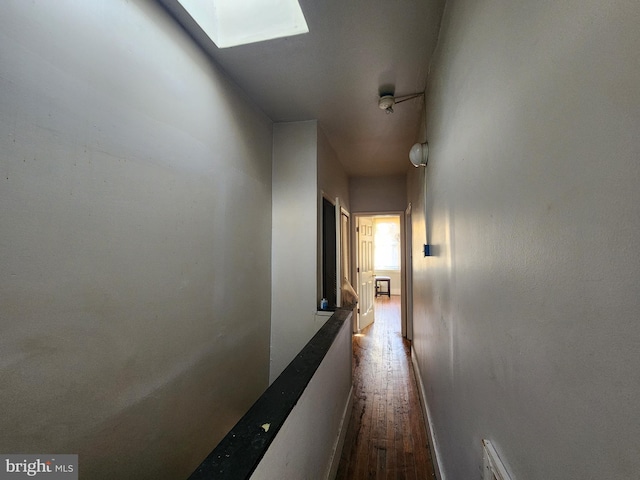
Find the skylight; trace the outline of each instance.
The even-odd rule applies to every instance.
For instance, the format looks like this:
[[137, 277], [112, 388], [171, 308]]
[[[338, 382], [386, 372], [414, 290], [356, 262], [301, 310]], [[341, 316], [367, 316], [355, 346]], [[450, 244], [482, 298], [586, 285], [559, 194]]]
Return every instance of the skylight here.
[[224, 48], [305, 33], [309, 30], [300, 6], [297, 0], [177, 0], [219, 48]]

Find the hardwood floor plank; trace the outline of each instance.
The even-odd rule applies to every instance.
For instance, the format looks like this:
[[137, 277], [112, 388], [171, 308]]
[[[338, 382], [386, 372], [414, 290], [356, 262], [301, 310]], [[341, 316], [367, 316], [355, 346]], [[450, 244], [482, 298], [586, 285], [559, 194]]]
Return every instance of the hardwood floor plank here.
[[400, 336], [400, 297], [393, 296], [376, 298], [375, 322], [353, 338], [353, 352], [354, 404], [336, 479], [341, 480], [377, 479], [398, 480], [422, 480], [435, 478], [422, 411], [420, 404], [410, 356], [410, 342]]

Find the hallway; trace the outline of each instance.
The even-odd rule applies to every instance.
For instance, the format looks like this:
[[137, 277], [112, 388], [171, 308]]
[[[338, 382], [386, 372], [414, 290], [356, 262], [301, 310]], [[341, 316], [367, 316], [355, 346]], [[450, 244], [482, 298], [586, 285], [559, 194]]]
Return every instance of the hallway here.
[[353, 361], [354, 404], [337, 475], [337, 480], [368, 479], [424, 479], [435, 478], [422, 411], [410, 357], [410, 343], [402, 338], [400, 332], [400, 296], [376, 298], [376, 322], [353, 338]]

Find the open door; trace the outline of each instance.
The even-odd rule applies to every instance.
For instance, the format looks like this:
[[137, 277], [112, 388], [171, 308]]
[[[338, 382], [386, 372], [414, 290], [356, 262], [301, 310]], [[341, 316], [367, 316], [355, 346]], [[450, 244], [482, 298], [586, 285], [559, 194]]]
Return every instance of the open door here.
[[339, 243], [336, 241], [337, 237], [337, 230], [340, 224], [336, 222], [336, 206], [324, 197], [322, 200], [322, 212], [323, 216], [322, 225], [322, 298], [327, 298], [329, 309], [334, 309], [339, 306], [338, 289], [339, 268], [338, 253]]
[[373, 219], [370, 217], [359, 217], [357, 223], [356, 236], [357, 234], [357, 257], [358, 261], [357, 266], [358, 292], [359, 299], [358, 320], [358, 329], [362, 330], [374, 322], [374, 306], [375, 292], [373, 262]]

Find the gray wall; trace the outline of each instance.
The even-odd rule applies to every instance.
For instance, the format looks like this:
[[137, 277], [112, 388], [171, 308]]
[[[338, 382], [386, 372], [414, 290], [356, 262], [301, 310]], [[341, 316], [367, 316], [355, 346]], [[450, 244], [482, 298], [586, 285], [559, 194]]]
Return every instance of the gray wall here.
[[[448, 480], [481, 478], [481, 437], [491, 439], [515, 479], [536, 480], [602, 478], [622, 480], [637, 477], [640, 470], [640, 424], [637, 420], [640, 391], [640, 294], [640, 257], [636, 251], [640, 230], [640, 61], [640, 3], [633, 1], [568, 0], [560, 3], [502, 0], [448, 1], [428, 91], [427, 122], [431, 152], [427, 175], [426, 226], [422, 196], [423, 169], [412, 171], [410, 196], [414, 204], [414, 345], [426, 391], [443, 472]], [[429, 259], [418, 255], [427, 228], [437, 255]]]
[[0, 172], [0, 291], [2, 295], [0, 313], [0, 451], [7, 453], [79, 453], [81, 478], [185, 478], [268, 385], [270, 298], [271, 198], [271, 124], [205, 57], [155, 3], [141, 0], [97, 2], [66, 1], [4, 2], [0, 5]]

